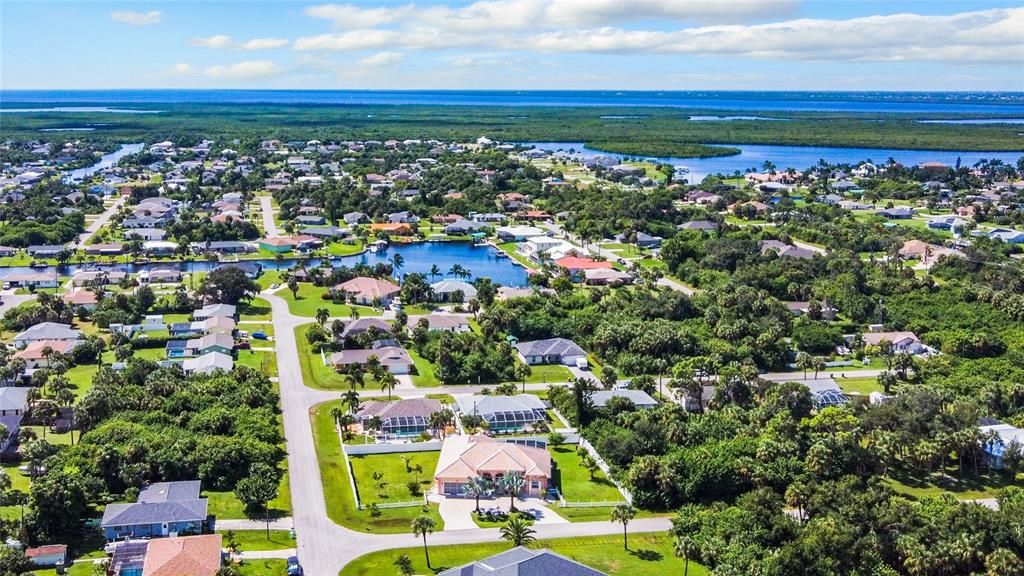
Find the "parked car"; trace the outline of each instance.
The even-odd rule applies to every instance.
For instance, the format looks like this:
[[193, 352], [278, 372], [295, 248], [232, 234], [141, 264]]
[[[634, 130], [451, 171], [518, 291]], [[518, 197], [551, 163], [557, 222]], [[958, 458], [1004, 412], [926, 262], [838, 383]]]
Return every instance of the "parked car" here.
[[251, 336], [253, 339], [266, 340], [268, 339], [267, 335], [263, 332], [257, 331], [256, 332], [252, 332]]
[[235, 348], [238, 349], [251, 349], [251, 343], [247, 341], [240, 341], [235, 344]]
[[296, 556], [292, 556], [287, 558], [287, 576], [303, 576], [303, 570]]

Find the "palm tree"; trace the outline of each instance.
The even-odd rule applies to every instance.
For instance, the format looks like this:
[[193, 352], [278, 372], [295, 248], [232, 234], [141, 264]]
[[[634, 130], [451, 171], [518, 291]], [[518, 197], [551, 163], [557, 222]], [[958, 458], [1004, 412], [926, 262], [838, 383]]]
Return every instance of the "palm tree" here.
[[382, 391], [386, 390], [388, 394], [388, 401], [390, 401], [393, 389], [398, 385], [398, 381], [395, 375], [389, 371], [384, 370], [380, 376], [379, 381]]
[[411, 526], [414, 536], [421, 536], [423, 540], [424, 550], [427, 567], [430, 568], [431, 566], [427, 544], [427, 536], [435, 530], [436, 526], [434, 519], [426, 515], [421, 515], [412, 521]]
[[298, 282], [294, 276], [288, 278], [287, 286], [293, 295], [293, 299], [297, 299], [297, 291], [299, 290], [299, 286]]
[[684, 576], [688, 576], [688, 567], [690, 558], [695, 554], [696, 550], [695, 544], [691, 537], [687, 535], [677, 536], [674, 546], [674, 552], [676, 556], [684, 559]]
[[404, 264], [404, 257], [399, 253], [397, 253], [392, 256], [391, 261], [393, 267], [396, 271], [401, 269]]
[[414, 574], [412, 561], [407, 554], [401, 554], [394, 561], [394, 565], [402, 576], [411, 576]]
[[515, 498], [523, 488], [525, 484], [525, 480], [521, 472], [515, 471], [509, 471], [500, 481], [500, 486], [510, 497], [510, 512], [514, 512], [517, 510], [515, 506]]
[[328, 310], [323, 308], [319, 308], [316, 312], [316, 322], [321, 326], [323, 326], [329, 318], [330, 314]]
[[475, 512], [480, 513], [479, 501], [480, 497], [489, 494], [491, 491], [491, 483], [489, 479], [477, 476], [469, 478], [463, 488], [464, 488], [465, 493], [474, 497], [476, 505]]
[[378, 496], [381, 496], [380, 492], [385, 484], [384, 480], [384, 473], [377, 471], [372, 472], [372, 477], [374, 484], [378, 491]]
[[505, 526], [500, 529], [500, 534], [501, 538], [512, 543], [514, 547], [522, 546], [534, 542], [536, 533], [527, 522], [518, 517], [512, 517]]
[[353, 389], [345, 392], [343, 395], [343, 399], [352, 414], [354, 414], [358, 412], [360, 405], [360, 399], [358, 391]]
[[442, 274], [437, 264], [433, 264], [430, 269], [429, 274], [431, 278], [432, 282], [438, 276]]
[[525, 387], [526, 381], [532, 373], [532, 369], [525, 363], [518, 362], [513, 365], [513, 376], [522, 382], [522, 394], [526, 393]]
[[336, 427], [340, 427], [341, 418], [344, 414], [343, 410], [339, 407], [334, 407], [330, 409], [330, 414], [335, 423]]
[[827, 367], [825, 358], [820, 356], [816, 356], [812, 358], [810, 365], [814, 372], [814, 378], [817, 379], [820, 371], [824, 371]]
[[797, 352], [796, 359], [796, 363], [797, 367], [803, 370], [803, 377], [806, 381], [807, 370], [811, 367], [812, 360], [810, 355], [805, 352]]
[[631, 504], [626, 503], [617, 505], [612, 511], [610, 520], [613, 522], [619, 522], [623, 524], [624, 549], [628, 551], [628, 541], [627, 530], [628, 524], [636, 515], [637, 511]]
[[596, 461], [590, 453], [585, 452], [580, 459], [579, 465], [587, 470], [589, 475], [589, 478], [592, 482], [599, 467]]

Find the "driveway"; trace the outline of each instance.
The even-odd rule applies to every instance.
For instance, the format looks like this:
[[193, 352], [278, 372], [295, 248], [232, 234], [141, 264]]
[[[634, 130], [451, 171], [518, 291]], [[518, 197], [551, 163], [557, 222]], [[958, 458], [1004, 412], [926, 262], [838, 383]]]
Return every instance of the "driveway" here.
[[18, 306], [25, 302], [36, 299], [36, 295], [32, 294], [14, 295], [15, 289], [11, 289], [0, 292], [0, 317], [9, 310]]
[[[444, 531], [459, 530], [473, 530], [477, 529], [477, 525], [472, 521], [472, 514], [475, 509], [475, 500], [471, 498], [451, 498], [442, 496], [440, 499], [439, 510], [440, 515], [444, 522]], [[481, 500], [481, 507], [490, 502], [485, 500]]]

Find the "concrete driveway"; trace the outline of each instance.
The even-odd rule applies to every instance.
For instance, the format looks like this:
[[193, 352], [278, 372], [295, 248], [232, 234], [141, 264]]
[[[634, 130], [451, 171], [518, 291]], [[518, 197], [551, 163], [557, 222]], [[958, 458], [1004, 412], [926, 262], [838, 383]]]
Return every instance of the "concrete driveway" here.
[[[475, 500], [471, 498], [452, 498], [440, 496], [439, 513], [444, 522], [444, 531], [459, 530], [472, 530], [477, 529], [477, 525], [472, 521], [472, 514], [475, 509]], [[490, 502], [482, 499], [481, 502], [481, 507]]]

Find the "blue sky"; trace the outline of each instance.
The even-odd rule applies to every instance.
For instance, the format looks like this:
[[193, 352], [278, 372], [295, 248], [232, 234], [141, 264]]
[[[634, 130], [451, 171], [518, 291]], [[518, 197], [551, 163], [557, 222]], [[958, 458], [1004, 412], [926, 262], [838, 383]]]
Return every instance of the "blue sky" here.
[[697, 90], [701, 89], [814, 90], [1024, 90], [1024, 8], [1019, 0], [886, 0], [483, 0], [476, 2], [428, 2], [172, 1], [130, 2], [23, 0], [0, 0], [0, 89], [197, 88], [476, 89], [608, 89]]

